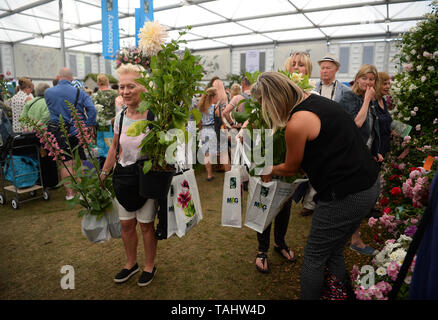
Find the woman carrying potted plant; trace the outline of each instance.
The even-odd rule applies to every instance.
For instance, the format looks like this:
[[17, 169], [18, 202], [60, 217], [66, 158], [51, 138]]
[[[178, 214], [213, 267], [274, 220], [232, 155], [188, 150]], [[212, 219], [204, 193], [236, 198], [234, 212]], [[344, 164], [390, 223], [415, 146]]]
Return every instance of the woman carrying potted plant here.
[[123, 268], [114, 278], [115, 283], [122, 283], [126, 281], [140, 269], [137, 263], [137, 248], [138, 240], [136, 228], [138, 222], [141, 228], [145, 253], [145, 263], [143, 271], [138, 281], [138, 286], [146, 286], [152, 281], [156, 273], [155, 260], [157, 245], [157, 240], [154, 235], [154, 223], [156, 211], [156, 200], [143, 198], [138, 192], [138, 168], [137, 161], [143, 158], [140, 154], [139, 144], [148, 133], [148, 128], [145, 133], [134, 137], [125, 134], [130, 125], [138, 121], [149, 119], [153, 119], [152, 111], [147, 110], [142, 113], [137, 110], [141, 100], [139, 95], [146, 89], [136, 81], [145, 69], [139, 65], [126, 64], [117, 69], [119, 77], [120, 93], [127, 107], [117, 114], [114, 124], [114, 136], [105, 162], [102, 169], [102, 179], [106, 178], [115, 165], [113, 180], [115, 194], [119, 204], [118, 208], [122, 227], [122, 239], [124, 244], [127, 261]]
[[263, 118], [274, 131], [279, 128], [285, 128], [286, 155], [283, 163], [265, 168], [262, 180], [266, 182], [271, 180], [273, 175], [286, 176], [295, 175], [301, 167], [308, 176], [311, 184], [317, 192], [317, 205], [313, 213], [312, 224], [305, 249], [301, 274], [301, 298], [315, 300], [320, 299], [323, 289], [325, 267], [340, 281], [347, 281], [344, 254], [344, 248], [347, 242], [374, 205], [379, 193], [379, 169], [362, 138], [359, 130], [352, 119], [337, 103], [316, 95], [306, 93], [283, 74], [275, 72], [264, 72], [253, 86], [251, 94], [262, 106]]

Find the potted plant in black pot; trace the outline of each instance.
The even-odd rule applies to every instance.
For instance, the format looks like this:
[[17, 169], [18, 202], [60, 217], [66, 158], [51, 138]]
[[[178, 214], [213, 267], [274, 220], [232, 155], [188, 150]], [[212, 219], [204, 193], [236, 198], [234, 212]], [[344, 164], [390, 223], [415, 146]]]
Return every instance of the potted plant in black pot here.
[[145, 183], [140, 183], [140, 193], [145, 197], [155, 199], [161, 199], [167, 196], [175, 170], [174, 166], [169, 164], [167, 151], [169, 146], [176, 142], [176, 136], [169, 137], [169, 132], [176, 129], [180, 130], [186, 143], [188, 138], [186, 126], [191, 114], [198, 123], [202, 117], [197, 109], [190, 110], [194, 94], [202, 92], [198, 89], [203, 76], [203, 68], [199, 63], [200, 58], [191, 54], [187, 47], [183, 52], [179, 47], [181, 43], [187, 42], [179, 39], [187, 32], [180, 32], [180, 37], [167, 43], [163, 43], [167, 35], [164, 27], [156, 22], [147, 22], [140, 31], [139, 38], [139, 49], [150, 58], [149, 70], [136, 80], [147, 89], [141, 95], [140, 112], [151, 111], [155, 118], [151, 120], [139, 121], [131, 125], [127, 132], [128, 136], [138, 136], [149, 128], [149, 132], [142, 141], [139, 146], [142, 155], [147, 155], [147, 159], [142, 166], [140, 174], [144, 179]]

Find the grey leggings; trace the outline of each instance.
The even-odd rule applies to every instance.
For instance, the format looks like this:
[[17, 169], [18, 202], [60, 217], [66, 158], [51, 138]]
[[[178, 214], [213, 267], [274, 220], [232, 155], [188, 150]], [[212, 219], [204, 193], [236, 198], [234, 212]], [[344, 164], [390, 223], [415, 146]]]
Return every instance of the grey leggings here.
[[311, 228], [305, 249], [301, 273], [301, 299], [308, 300], [318, 300], [321, 296], [324, 280], [324, 271], [326, 265], [329, 272], [333, 274], [341, 281], [345, 281], [346, 270], [344, 254], [344, 247], [354, 233], [359, 227], [364, 217], [368, 214], [375, 204], [380, 191], [380, 178], [379, 176], [373, 186], [366, 190], [350, 195], [344, 198], [335, 200], [328, 202], [318, 202], [313, 214]]

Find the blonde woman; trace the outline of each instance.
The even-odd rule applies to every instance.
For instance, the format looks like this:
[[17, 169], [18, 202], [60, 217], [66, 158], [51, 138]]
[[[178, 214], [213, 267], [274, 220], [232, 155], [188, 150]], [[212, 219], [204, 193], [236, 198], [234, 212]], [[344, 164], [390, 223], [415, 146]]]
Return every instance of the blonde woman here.
[[356, 125], [345, 111], [337, 103], [318, 95], [306, 93], [284, 75], [276, 72], [264, 72], [252, 88], [252, 95], [261, 104], [263, 116], [272, 129], [285, 128], [286, 157], [284, 163], [264, 169], [266, 174], [262, 176], [263, 181], [270, 181], [273, 175], [284, 176], [293, 176], [302, 168], [306, 173], [312, 185], [317, 191], [317, 205], [313, 213], [311, 229], [306, 244], [301, 272], [301, 298], [315, 300], [320, 299], [323, 287], [325, 268], [340, 281], [347, 280], [344, 253], [344, 247], [365, 216], [369, 213], [375, 202], [379, 193], [378, 166], [371, 156]]
[[297, 72], [303, 75], [307, 75], [310, 77], [312, 73], [312, 68], [313, 68], [311, 59], [309, 53], [305, 52], [296, 52], [291, 54], [289, 58], [285, 61], [284, 69], [287, 70], [292, 73]]
[[[354, 83], [351, 91], [345, 92], [340, 101], [341, 106], [350, 114], [356, 125], [359, 129], [363, 140], [366, 144], [377, 163], [382, 162], [383, 158], [380, 152], [380, 137], [379, 124], [375, 107], [374, 101], [377, 88], [378, 74], [376, 67], [372, 65], [366, 64], [361, 66], [354, 79]], [[360, 237], [359, 228], [352, 237], [350, 248], [359, 253], [372, 256], [377, 252], [375, 249], [365, 244]]]
[[[310, 56], [307, 52], [296, 52], [291, 55], [285, 62], [285, 70], [286, 70], [292, 73], [297, 72], [303, 75], [311, 76], [313, 66], [311, 61]], [[315, 208], [315, 203], [313, 199], [316, 194], [315, 190], [310, 184], [303, 200], [303, 208], [301, 212], [301, 216], [308, 216], [312, 214]]]
[[[106, 178], [114, 167], [113, 181], [114, 189], [118, 203], [118, 210], [122, 228], [122, 236], [127, 260], [122, 270], [115, 276], [114, 281], [118, 283], [126, 282], [130, 277], [139, 271], [137, 260], [137, 251], [138, 239], [136, 227], [140, 225], [145, 254], [144, 269], [137, 282], [138, 286], [146, 286], [152, 281], [156, 273], [155, 260], [157, 248], [157, 240], [154, 234], [154, 224], [157, 205], [157, 201], [153, 199], [145, 199], [138, 194], [138, 179], [131, 179], [130, 185], [121, 187], [116, 181], [119, 174], [133, 175], [137, 172], [135, 164], [138, 160], [143, 158], [140, 154], [139, 144], [148, 133], [133, 137], [126, 135], [129, 126], [137, 121], [155, 118], [149, 109], [144, 113], [140, 113], [137, 109], [140, 103], [140, 94], [146, 89], [135, 81], [144, 69], [138, 65], [126, 64], [116, 69], [120, 79], [120, 92], [127, 107], [117, 114], [114, 124], [114, 137], [101, 172], [102, 179]], [[120, 120], [123, 115], [123, 121]]]

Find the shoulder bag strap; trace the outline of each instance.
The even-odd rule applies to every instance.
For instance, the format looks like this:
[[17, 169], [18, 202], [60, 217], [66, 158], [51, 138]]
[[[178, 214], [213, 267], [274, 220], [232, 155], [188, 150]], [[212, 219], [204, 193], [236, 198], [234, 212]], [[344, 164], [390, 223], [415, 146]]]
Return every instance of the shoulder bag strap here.
[[119, 126], [118, 141], [116, 151], [116, 163], [118, 163], [119, 158], [120, 142], [120, 138], [122, 130], [123, 121], [124, 115], [126, 111], [127, 108], [125, 107], [122, 111], [120, 117]]
[[35, 99], [36, 100], [32, 102], [29, 107], [28, 110], [29, 111], [34, 104], [38, 101], [42, 99], [44, 97], [38, 97]]

